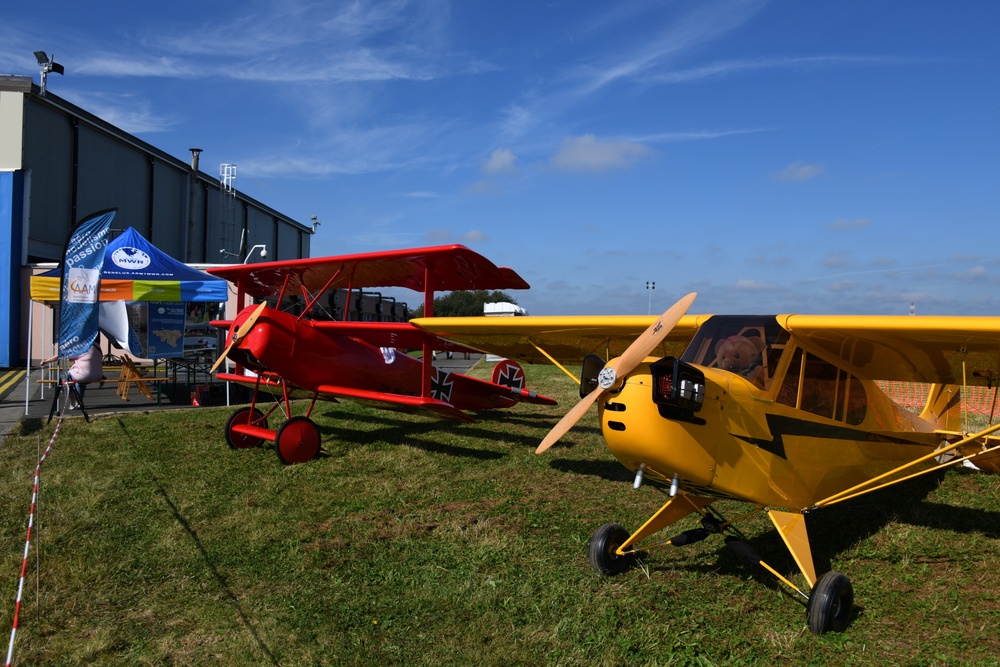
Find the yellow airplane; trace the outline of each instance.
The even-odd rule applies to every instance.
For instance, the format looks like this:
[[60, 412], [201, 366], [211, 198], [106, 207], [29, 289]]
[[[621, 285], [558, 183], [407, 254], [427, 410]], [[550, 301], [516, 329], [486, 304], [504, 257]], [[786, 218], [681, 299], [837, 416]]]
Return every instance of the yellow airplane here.
[[[687, 295], [659, 317], [517, 317], [425, 318], [410, 321], [418, 327], [463, 345], [529, 363], [553, 362], [576, 379], [562, 364], [583, 358], [579, 401], [551, 431], [536, 450], [540, 454], [562, 437], [596, 401], [603, 435], [612, 454], [635, 474], [635, 489], [647, 478], [669, 485], [670, 499], [633, 533], [614, 523], [603, 524], [591, 537], [588, 555], [593, 568], [604, 575], [618, 574], [633, 566], [638, 555], [656, 547], [686, 545], [718, 533], [743, 557], [769, 571], [804, 600], [811, 632], [843, 631], [852, 619], [853, 587], [847, 576], [833, 571], [817, 577], [806, 527], [806, 516], [813, 511], [925, 474], [962, 464], [1000, 473], [1000, 423], [970, 434], [962, 389], [976, 384], [995, 387], [1000, 377], [1000, 317], [967, 317], [795, 315], [687, 315], [694, 293]], [[766, 511], [809, 586], [808, 593], [766, 563], [740, 537], [735, 522]], [[919, 383], [928, 390], [925, 405], [919, 414], [894, 403], [875, 381]], [[703, 526], [652, 544], [647, 538], [697, 511]], [[719, 498], [742, 500], [756, 506], [741, 517], [726, 521], [710, 505]]]

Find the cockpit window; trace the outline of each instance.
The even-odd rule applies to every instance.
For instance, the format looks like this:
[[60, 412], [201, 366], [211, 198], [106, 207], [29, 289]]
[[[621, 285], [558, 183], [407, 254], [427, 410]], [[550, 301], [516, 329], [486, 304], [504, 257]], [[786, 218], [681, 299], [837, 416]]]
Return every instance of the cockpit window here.
[[682, 361], [703, 366], [720, 368], [746, 377], [762, 389], [769, 389], [779, 360], [789, 337], [788, 332], [778, 324], [774, 316], [714, 316], [702, 325], [682, 356]]
[[810, 412], [819, 416], [856, 425], [862, 424], [867, 410], [867, 396], [862, 382], [850, 373], [816, 356], [797, 349], [776, 397], [776, 402]]

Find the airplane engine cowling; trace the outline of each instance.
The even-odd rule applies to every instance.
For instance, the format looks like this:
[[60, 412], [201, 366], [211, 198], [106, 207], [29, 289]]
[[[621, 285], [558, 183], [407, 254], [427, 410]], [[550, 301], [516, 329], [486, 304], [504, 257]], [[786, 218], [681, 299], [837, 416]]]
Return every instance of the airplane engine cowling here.
[[705, 373], [696, 367], [672, 357], [666, 357], [650, 365], [650, 370], [653, 380], [653, 402], [660, 406], [665, 417], [676, 419], [693, 419], [695, 413], [701, 409], [705, 398]]
[[[641, 364], [636, 370], [629, 374], [620, 390], [606, 392], [598, 402], [603, 436], [611, 453], [626, 467], [634, 471], [643, 467], [647, 475], [670, 483], [675, 473], [685, 485], [706, 488], [712, 485], [716, 469], [715, 448], [722, 434], [717, 431], [721, 422], [722, 388], [709, 388], [698, 410], [709, 419], [694, 415], [692, 410], [666, 407], [653, 400], [655, 381], [649, 365]], [[664, 411], [674, 410], [674, 416], [665, 416]]]

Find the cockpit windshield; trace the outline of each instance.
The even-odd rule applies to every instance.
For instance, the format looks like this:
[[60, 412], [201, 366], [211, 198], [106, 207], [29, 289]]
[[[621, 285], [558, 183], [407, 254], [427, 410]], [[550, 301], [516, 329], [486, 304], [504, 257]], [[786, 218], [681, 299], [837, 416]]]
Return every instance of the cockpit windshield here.
[[681, 361], [708, 367], [715, 367], [744, 376], [763, 389], [769, 389], [779, 360], [789, 337], [788, 332], [778, 324], [774, 316], [750, 315], [718, 315], [712, 317], [701, 326], [682, 356]]

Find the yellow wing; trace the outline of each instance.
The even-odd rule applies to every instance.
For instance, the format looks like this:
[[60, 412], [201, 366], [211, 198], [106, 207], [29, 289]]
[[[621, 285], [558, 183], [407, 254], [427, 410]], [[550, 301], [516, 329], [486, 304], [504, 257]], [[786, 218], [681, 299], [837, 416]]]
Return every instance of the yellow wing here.
[[862, 376], [873, 379], [963, 385], [995, 385], [1000, 377], [1000, 317], [942, 316], [782, 315], [777, 319], [793, 336], [843, 362]]
[[[1000, 317], [942, 316], [801, 315], [776, 315], [777, 322], [807, 346], [838, 360], [861, 376], [876, 380], [966, 385], [996, 385], [1000, 380]], [[526, 363], [542, 363], [553, 360], [563, 363], [577, 363], [587, 354], [596, 354], [606, 360], [618, 356], [655, 318], [651, 316], [557, 316], [424, 318], [411, 320], [412, 324], [431, 333], [481, 351], [500, 355]], [[686, 315], [654, 354], [665, 356], [680, 356], [688, 342], [711, 315]]]
[[[415, 326], [441, 337], [481, 351], [495, 354], [526, 363], [546, 363], [552, 360], [562, 363], [578, 364], [586, 354], [595, 354], [606, 360], [619, 356], [655, 320], [657, 316], [551, 316], [483, 317], [436, 318], [420, 318], [409, 321]], [[659, 356], [679, 356], [699, 327], [711, 315], [688, 315], [683, 318], [654, 353]]]

